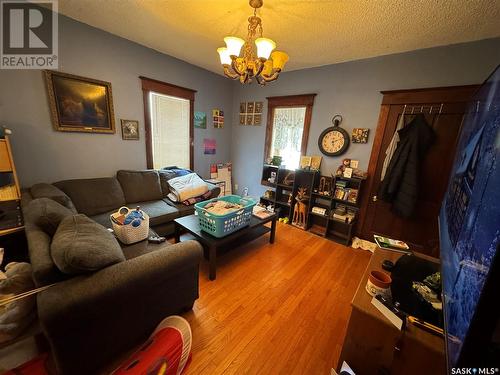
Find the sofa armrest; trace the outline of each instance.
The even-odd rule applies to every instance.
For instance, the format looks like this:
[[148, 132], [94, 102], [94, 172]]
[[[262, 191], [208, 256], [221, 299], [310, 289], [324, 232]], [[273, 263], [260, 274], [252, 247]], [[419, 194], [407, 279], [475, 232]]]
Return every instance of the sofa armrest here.
[[208, 187], [209, 190], [211, 194], [210, 195], [208, 199], [210, 199], [218, 197], [221, 191], [220, 187], [218, 186], [205, 181], [207, 183]]
[[40, 322], [50, 344], [59, 372], [76, 374], [91, 373], [131, 348], [147, 337], [163, 318], [191, 307], [198, 294], [198, 269], [202, 251], [201, 245], [195, 241], [181, 242], [111, 266], [89, 275], [80, 276], [61, 282], [45, 291], [40, 293], [37, 300]]

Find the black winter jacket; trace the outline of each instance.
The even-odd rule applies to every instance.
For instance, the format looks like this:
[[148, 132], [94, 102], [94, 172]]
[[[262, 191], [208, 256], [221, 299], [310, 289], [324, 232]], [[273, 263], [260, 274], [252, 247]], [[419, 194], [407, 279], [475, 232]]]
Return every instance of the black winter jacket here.
[[388, 202], [392, 202], [392, 211], [400, 216], [407, 218], [411, 217], [414, 211], [418, 195], [419, 175], [419, 171], [420, 161], [424, 158], [425, 154], [435, 139], [435, 135], [434, 130], [430, 127], [422, 114], [417, 114], [413, 120], [403, 128], [398, 131], [400, 140], [390, 162], [385, 176], [380, 186], [379, 194], [379, 198]]

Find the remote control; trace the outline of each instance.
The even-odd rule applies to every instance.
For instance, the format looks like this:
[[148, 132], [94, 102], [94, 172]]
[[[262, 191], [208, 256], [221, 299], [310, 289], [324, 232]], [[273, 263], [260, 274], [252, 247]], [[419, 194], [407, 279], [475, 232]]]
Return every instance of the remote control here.
[[154, 243], [158, 244], [163, 242], [167, 240], [166, 239], [165, 237], [157, 236], [150, 236], [148, 239], [148, 240], [150, 243]]

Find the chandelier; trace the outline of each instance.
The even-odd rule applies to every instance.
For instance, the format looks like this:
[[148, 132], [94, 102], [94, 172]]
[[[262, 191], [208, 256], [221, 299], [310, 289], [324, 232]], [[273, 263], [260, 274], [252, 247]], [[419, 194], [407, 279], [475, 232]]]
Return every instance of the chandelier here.
[[[256, 15], [257, 9], [262, 7], [264, 0], [249, 0], [249, 4], [254, 10], [253, 16], [248, 17], [248, 33], [246, 41], [238, 37], [230, 36], [224, 38], [225, 46], [217, 49], [224, 72], [225, 76], [232, 79], [239, 79], [242, 84], [251, 83], [253, 78], [260, 84], [264, 85], [268, 82], [276, 80], [289, 58], [287, 53], [280, 51], [273, 51], [276, 47], [276, 43], [270, 39], [262, 37], [263, 30], [261, 18]], [[240, 53], [243, 47], [242, 57]]]

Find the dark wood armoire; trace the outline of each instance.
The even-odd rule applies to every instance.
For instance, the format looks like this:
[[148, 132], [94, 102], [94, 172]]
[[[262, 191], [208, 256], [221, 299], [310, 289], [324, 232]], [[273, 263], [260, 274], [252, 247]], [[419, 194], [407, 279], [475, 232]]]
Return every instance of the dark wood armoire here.
[[[409, 244], [412, 250], [438, 257], [439, 251], [438, 217], [442, 199], [446, 190], [450, 171], [455, 155], [455, 150], [464, 114], [470, 99], [479, 85], [444, 87], [423, 89], [388, 91], [382, 91], [383, 98], [376, 132], [368, 169], [368, 178], [362, 204], [360, 220], [358, 230], [361, 237], [373, 241], [373, 234], [379, 234], [403, 240]], [[382, 168], [387, 149], [395, 132], [399, 118], [403, 115], [409, 117], [418, 113], [423, 113], [427, 121], [435, 131], [435, 141], [420, 163], [417, 208], [410, 219], [405, 219], [398, 216], [391, 210], [391, 204], [378, 199]]]

